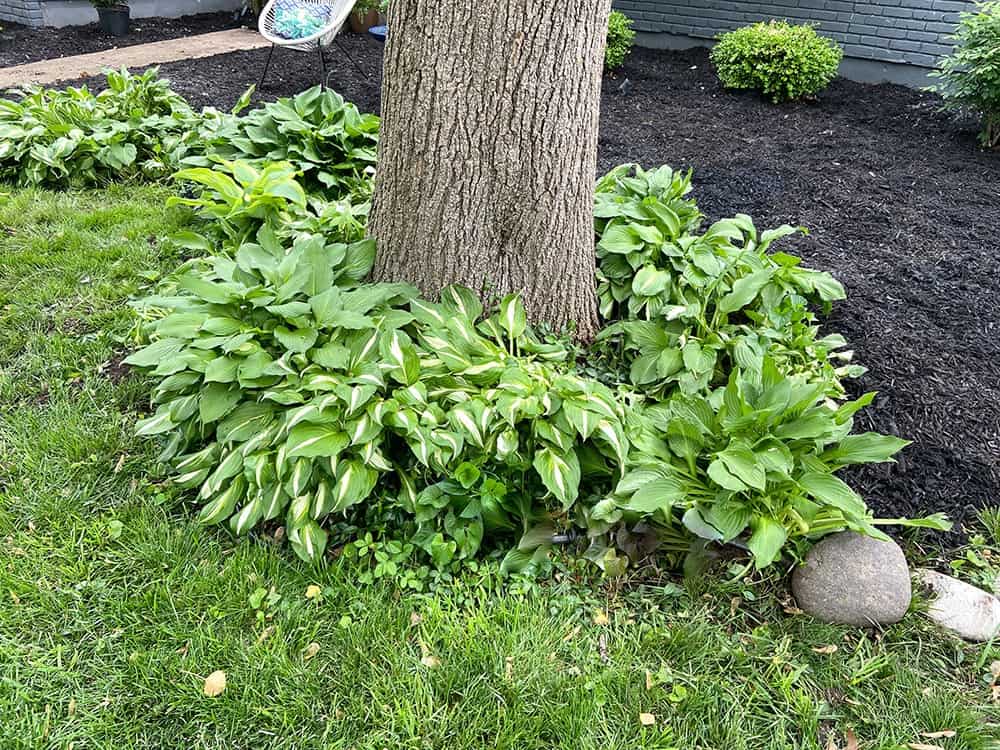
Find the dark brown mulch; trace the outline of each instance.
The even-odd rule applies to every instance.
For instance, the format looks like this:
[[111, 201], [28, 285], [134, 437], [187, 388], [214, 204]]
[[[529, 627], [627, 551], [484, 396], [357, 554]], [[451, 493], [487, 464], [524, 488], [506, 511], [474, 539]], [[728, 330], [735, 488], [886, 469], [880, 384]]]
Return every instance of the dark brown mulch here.
[[[972, 521], [975, 509], [1000, 503], [1000, 155], [977, 151], [973, 130], [940, 114], [936, 96], [892, 85], [865, 85], [838, 79], [816, 102], [777, 106], [756, 96], [721, 91], [703, 50], [668, 52], [636, 50], [618, 75], [606, 77], [602, 102], [599, 166], [602, 171], [624, 161], [695, 169], [696, 198], [712, 219], [740, 212], [752, 214], [761, 228], [787, 222], [810, 227], [811, 236], [788, 244], [811, 265], [833, 272], [847, 286], [848, 300], [837, 305], [826, 326], [845, 335], [869, 372], [854, 384], [855, 392], [879, 391], [876, 403], [860, 415], [857, 426], [900, 435], [914, 441], [898, 465], [853, 470], [848, 477], [880, 515], [891, 517], [945, 511], [959, 523]], [[162, 71], [192, 103], [229, 107], [260, 72], [266, 49], [162, 66]], [[381, 48], [374, 40], [345, 34], [344, 43], [372, 77], [366, 81], [334, 47], [330, 84], [365, 110], [378, 111]], [[291, 94], [316, 82], [319, 68], [313, 56], [279, 51], [263, 97]], [[957, 543], [959, 534], [941, 540]]]
[[233, 11], [185, 16], [177, 19], [157, 18], [132, 18], [129, 35], [122, 37], [113, 37], [103, 33], [96, 23], [90, 25], [60, 28], [33, 28], [1, 21], [0, 42], [0, 67], [8, 67], [26, 63], [101, 51], [117, 47], [123, 47], [239, 27], [241, 23]]

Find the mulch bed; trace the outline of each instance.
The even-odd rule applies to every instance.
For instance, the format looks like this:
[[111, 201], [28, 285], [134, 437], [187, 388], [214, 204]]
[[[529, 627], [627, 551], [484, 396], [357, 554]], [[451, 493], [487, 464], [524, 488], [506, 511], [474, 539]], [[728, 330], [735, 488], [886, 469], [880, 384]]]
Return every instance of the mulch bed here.
[[[606, 77], [602, 101], [599, 170], [624, 162], [694, 168], [698, 203], [713, 219], [739, 212], [751, 214], [760, 228], [789, 222], [810, 228], [809, 237], [785, 243], [810, 265], [833, 272], [846, 286], [849, 300], [836, 305], [826, 327], [844, 334], [869, 372], [853, 384], [854, 392], [879, 391], [875, 404], [860, 415], [857, 427], [895, 434], [914, 441], [897, 465], [860, 468], [847, 476], [880, 516], [892, 517], [945, 511], [960, 525], [973, 520], [976, 509], [1000, 503], [1000, 156], [976, 150], [973, 127], [939, 114], [936, 96], [893, 85], [865, 85], [839, 79], [815, 102], [777, 106], [755, 95], [724, 92], [718, 85], [704, 50], [677, 52], [636, 50], [618, 75]], [[192, 103], [229, 107], [260, 72], [266, 49], [163, 65], [161, 70]], [[378, 112], [381, 46], [364, 36], [344, 35], [344, 44], [370, 75], [367, 80], [334, 48], [331, 52], [331, 85], [363, 109]], [[318, 81], [318, 63], [312, 55], [278, 51], [262, 98], [292, 94]], [[939, 540], [956, 544], [963, 536], [957, 532]]]
[[0, 67], [8, 67], [27, 63], [88, 53], [234, 28], [243, 25], [235, 12], [231, 11], [187, 16], [174, 19], [162, 18], [135, 18], [131, 20], [130, 33], [124, 37], [114, 37], [103, 33], [96, 24], [59, 28], [34, 28], [7, 22], [0, 22]]

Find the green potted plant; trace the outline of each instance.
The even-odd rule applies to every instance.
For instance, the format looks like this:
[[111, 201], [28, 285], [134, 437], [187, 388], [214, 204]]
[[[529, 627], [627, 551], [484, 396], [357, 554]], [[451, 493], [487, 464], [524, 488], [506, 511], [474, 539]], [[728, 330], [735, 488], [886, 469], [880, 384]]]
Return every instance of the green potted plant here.
[[127, 35], [129, 31], [130, 11], [127, 0], [90, 0], [97, 11], [101, 30], [106, 33], [118, 37]]
[[381, 4], [380, 0], [358, 0], [350, 17], [350, 22], [351, 30], [357, 33], [364, 33], [372, 27], [378, 25], [379, 21], [379, 9]]

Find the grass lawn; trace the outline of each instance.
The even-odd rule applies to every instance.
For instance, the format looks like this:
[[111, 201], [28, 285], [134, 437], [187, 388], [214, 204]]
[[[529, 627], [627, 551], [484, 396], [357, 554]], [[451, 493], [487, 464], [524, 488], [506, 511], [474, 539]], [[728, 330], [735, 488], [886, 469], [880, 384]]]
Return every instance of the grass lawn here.
[[[544, 583], [500, 579], [489, 564], [433, 594], [403, 594], [390, 584], [359, 585], [355, 563], [339, 561], [314, 570], [267, 536], [235, 541], [224, 531], [199, 527], [180, 494], [158, 482], [153, 447], [132, 436], [132, 425], [147, 401], [145, 384], [113, 364], [130, 345], [132, 318], [125, 301], [179, 262], [161, 251], [159, 239], [187, 221], [183, 211], [165, 208], [166, 189], [121, 186], [73, 195], [21, 190], [0, 201], [0, 749], [179, 748], [685, 748], [847, 748], [852, 732], [861, 748], [905, 748], [919, 742], [948, 750], [998, 748], [1000, 706], [992, 702], [990, 664], [1000, 657], [1000, 646], [970, 646], [938, 634], [918, 613], [881, 633], [822, 625], [784, 609], [782, 591], [775, 581], [735, 579], [723, 572], [697, 592], [658, 576], [618, 586], [582, 581], [571, 566]], [[227, 688], [217, 698], [203, 695], [204, 678], [216, 669], [227, 672]]]

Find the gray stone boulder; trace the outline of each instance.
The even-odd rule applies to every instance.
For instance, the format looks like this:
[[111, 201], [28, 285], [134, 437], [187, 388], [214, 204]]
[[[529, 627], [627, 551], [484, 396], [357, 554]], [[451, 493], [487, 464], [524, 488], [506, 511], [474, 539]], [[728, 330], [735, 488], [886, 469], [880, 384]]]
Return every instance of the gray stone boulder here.
[[810, 550], [802, 564], [795, 569], [792, 578], [792, 590], [800, 608], [817, 619], [827, 622], [858, 626], [867, 626], [895, 623], [902, 619], [910, 605], [912, 593], [911, 578], [903, 552], [895, 542], [878, 540], [853, 532], [842, 532], [824, 538]]
[[934, 622], [964, 639], [975, 642], [985, 642], [1000, 637], [1000, 599], [970, 584], [932, 570], [922, 569], [916, 572], [918, 581], [929, 590], [931, 596], [927, 614]]

